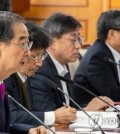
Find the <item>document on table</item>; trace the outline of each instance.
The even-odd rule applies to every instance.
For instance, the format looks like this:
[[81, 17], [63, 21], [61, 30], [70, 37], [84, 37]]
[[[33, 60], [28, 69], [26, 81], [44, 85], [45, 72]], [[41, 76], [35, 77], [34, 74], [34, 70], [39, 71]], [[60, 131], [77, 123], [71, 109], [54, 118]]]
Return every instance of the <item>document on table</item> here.
[[[73, 123], [68, 126], [73, 129], [78, 128], [92, 128], [94, 130], [98, 130], [99, 128], [97, 124], [99, 124], [103, 130], [116, 130], [116, 128], [119, 132], [119, 129], [117, 129], [118, 124], [117, 113], [115, 112], [87, 112], [91, 117], [92, 119], [91, 119], [86, 115], [83, 112], [79, 111], [77, 113], [77, 120]], [[93, 118], [94, 121], [95, 119], [95, 122], [92, 121]]]
[[[101, 131], [93, 131], [95, 132], [91, 132], [90, 134], [101, 134]], [[104, 130], [105, 134], [120, 134], [120, 133], [114, 132], [105, 132]]]
[[56, 134], [76, 134], [76, 132], [56, 132]]

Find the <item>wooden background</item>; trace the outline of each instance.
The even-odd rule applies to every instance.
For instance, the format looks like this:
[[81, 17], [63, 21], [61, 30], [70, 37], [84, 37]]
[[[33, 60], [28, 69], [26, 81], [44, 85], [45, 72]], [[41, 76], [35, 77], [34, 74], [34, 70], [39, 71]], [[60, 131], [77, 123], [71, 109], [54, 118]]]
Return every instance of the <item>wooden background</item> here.
[[37, 23], [39, 24], [47, 17], [52, 14], [56, 12], [61, 12], [66, 13], [72, 15], [78, 20], [80, 21], [83, 26], [82, 33], [82, 34], [85, 38], [85, 43], [92, 44], [93, 42], [96, 38], [96, 23], [98, 18], [101, 13], [102, 12], [111, 9], [119, 9], [120, 7], [120, 0], [12, 0], [12, 6], [13, 12], [17, 13], [21, 15], [27, 19], [33, 20]]

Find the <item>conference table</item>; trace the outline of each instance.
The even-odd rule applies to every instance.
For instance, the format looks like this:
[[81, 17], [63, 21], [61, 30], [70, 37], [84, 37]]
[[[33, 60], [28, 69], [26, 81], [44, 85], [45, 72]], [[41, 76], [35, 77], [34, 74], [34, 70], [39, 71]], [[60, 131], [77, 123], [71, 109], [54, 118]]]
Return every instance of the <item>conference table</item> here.
[[[77, 133], [73, 131], [75, 130], [70, 129], [68, 124], [61, 124], [63, 125], [59, 124], [61, 125], [57, 124], [53, 127], [55, 127], [56, 134], [63, 134], [64, 131], [64, 134], [68, 134], [66, 133], [72, 134], [76, 134]], [[120, 132], [105, 132], [105, 134], [120, 134]], [[95, 134], [101, 134], [97, 132], [96, 132], [92, 132]], [[80, 132], [79, 134], [81, 134]], [[71, 133], [69, 133], [69, 132], [70, 132]], [[88, 134], [88, 133], [87, 132], [87, 134]], [[91, 134], [92, 134], [93, 133], [91, 133]]]
[[[87, 112], [94, 120], [95, 118], [93, 117], [99, 117], [99, 120], [97, 120], [97, 123], [101, 123], [101, 118], [102, 120], [102, 124], [101, 124], [105, 131], [105, 128], [108, 132], [108, 130], [111, 132], [106, 133], [108, 134], [108, 133], [111, 134], [118, 134], [118, 133], [120, 134], [120, 127], [119, 129], [117, 128], [118, 124], [116, 124], [116, 121], [118, 121], [117, 116], [117, 112]], [[55, 127], [54, 128], [56, 132], [59, 132], [56, 134], [76, 134], [72, 128], [76, 128], [74, 127], [76, 126], [73, 124], [70, 126], [71, 128], [70, 128], [69, 128], [69, 124], [57, 124], [53, 126]], [[80, 123], [81, 129], [83, 125], [84, 126], [92, 125], [90, 120], [83, 112], [79, 111], [77, 114], [79, 120], [77, 120], [81, 122]], [[99, 134], [95, 131], [90, 132], [92, 133]], [[111, 121], [115, 121], [114, 124]], [[110, 122], [107, 122], [105, 121], [109, 121]], [[77, 130], [77, 125], [76, 127]], [[79, 130], [80, 131], [83, 129]], [[62, 133], [63, 132], [65, 133]]]

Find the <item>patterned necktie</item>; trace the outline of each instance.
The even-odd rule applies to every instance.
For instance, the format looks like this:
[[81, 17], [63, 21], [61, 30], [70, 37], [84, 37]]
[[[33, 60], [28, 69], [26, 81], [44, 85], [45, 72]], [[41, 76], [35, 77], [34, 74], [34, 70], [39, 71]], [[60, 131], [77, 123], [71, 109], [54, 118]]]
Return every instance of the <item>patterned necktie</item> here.
[[2, 83], [0, 85], [0, 93], [2, 101], [3, 103], [4, 101], [4, 97], [5, 89], [5, 85], [6, 84]]

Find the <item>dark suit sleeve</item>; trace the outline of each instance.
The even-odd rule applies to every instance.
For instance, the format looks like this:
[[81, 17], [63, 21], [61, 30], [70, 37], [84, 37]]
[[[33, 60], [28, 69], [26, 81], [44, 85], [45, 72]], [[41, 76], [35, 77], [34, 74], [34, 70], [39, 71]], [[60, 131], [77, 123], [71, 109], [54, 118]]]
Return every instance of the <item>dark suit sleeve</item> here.
[[37, 111], [35, 110], [40, 111], [52, 111], [56, 109], [57, 107], [56, 102], [57, 104], [56, 100], [58, 99], [55, 99], [55, 95], [56, 97], [58, 96], [56, 95], [55, 94], [55, 90], [50, 87], [46, 82], [45, 77], [38, 72], [35, 76], [29, 79], [30, 81], [30, 89], [29, 87], [30, 92], [30, 96], [32, 96], [31, 101], [32, 99], [32, 105], [34, 110]]
[[[9, 99], [10, 111], [10, 115], [11, 119], [10, 117], [11, 124], [18, 123], [28, 124], [31, 125], [36, 126], [40, 125], [40, 123], [34, 119], [30, 114], [25, 111], [20, 109], [15, 103], [10, 100]], [[41, 120], [44, 122], [44, 112], [35, 112], [33, 111], [31, 112]]]
[[102, 59], [104, 59], [102, 55], [105, 55], [101, 53], [99, 54], [95, 54], [97, 55], [92, 56], [88, 66], [87, 76], [88, 80], [94, 88], [98, 91], [99, 91], [100, 94], [104, 96], [108, 96], [115, 101], [119, 101], [120, 99], [120, 84], [118, 83], [118, 79], [116, 75], [115, 74], [115, 67], [114, 68], [112, 67], [116, 65], [111, 64], [113, 65], [109, 64], [111, 63], [107, 63]]
[[14, 124], [16, 125], [12, 125], [10, 128], [10, 133], [13, 134], [28, 134], [29, 130], [34, 127], [30, 125], [20, 124]]

